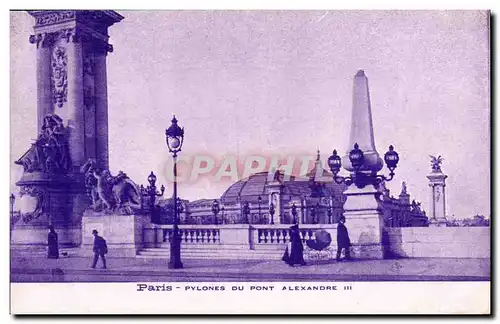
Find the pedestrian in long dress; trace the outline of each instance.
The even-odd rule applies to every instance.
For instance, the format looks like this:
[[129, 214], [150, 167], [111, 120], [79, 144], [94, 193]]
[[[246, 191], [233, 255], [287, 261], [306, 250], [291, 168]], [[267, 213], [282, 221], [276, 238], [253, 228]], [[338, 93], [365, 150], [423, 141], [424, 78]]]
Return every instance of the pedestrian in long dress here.
[[345, 225], [346, 220], [344, 216], [342, 216], [339, 221], [337, 228], [337, 251], [336, 260], [339, 261], [341, 260], [341, 253], [343, 249], [345, 252], [345, 257], [346, 261], [351, 259], [350, 254], [350, 248], [351, 244], [347, 229]]
[[47, 255], [48, 259], [58, 259], [59, 257], [58, 239], [58, 235], [55, 231], [54, 227], [51, 225], [50, 227], [49, 225], [48, 242], [48, 253]]
[[103, 269], [107, 269], [105, 254], [107, 254], [108, 251], [106, 242], [104, 238], [98, 235], [98, 231], [94, 229], [92, 233], [94, 236], [94, 244], [93, 249], [94, 255], [93, 262], [91, 267], [94, 268], [96, 267], [99, 257], [101, 258], [103, 265]]
[[290, 252], [287, 245], [285, 252], [282, 258], [288, 265], [293, 266], [296, 264], [304, 265], [306, 264], [303, 257], [303, 249], [304, 251], [302, 240], [300, 236], [300, 232], [297, 223], [290, 228]]

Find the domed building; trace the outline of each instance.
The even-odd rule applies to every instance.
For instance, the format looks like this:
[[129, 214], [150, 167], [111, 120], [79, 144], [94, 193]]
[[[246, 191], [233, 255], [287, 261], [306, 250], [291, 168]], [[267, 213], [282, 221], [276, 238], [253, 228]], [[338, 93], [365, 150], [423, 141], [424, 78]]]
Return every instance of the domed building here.
[[[179, 200], [180, 207], [179, 211], [181, 224], [291, 224], [295, 223], [310, 224], [330, 224], [338, 222], [343, 213], [343, 208], [346, 198], [343, 193], [348, 187], [344, 184], [337, 184], [333, 179], [333, 174], [324, 169], [318, 152], [313, 169], [304, 176], [300, 177], [288, 176], [281, 171], [256, 173], [233, 184], [218, 199], [201, 199], [193, 201]], [[398, 198], [392, 197], [383, 182], [379, 187], [381, 208], [384, 216], [385, 226], [426, 226], [428, 221], [424, 211], [420, 210], [420, 204], [414, 201], [410, 204], [410, 197], [406, 190], [406, 185], [403, 181], [402, 191]], [[166, 200], [160, 200], [159, 204], [161, 209], [160, 223], [171, 223], [172, 219], [173, 202], [171, 198]]]
[[[343, 184], [339, 185], [332, 181], [332, 174], [324, 169], [318, 152], [314, 168], [304, 177], [287, 176], [280, 171], [256, 173], [231, 185], [217, 201], [220, 207], [218, 215], [218, 223], [233, 224], [243, 223], [258, 224], [291, 224], [295, 222], [304, 223], [336, 223], [342, 214], [345, 199], [343, 192], [347, 187]], [[215, 223], [214, 214], [212, 210], [213, 199], [202, 199], [188, 203], [189, 217], [192, 223], [206, 224]]]

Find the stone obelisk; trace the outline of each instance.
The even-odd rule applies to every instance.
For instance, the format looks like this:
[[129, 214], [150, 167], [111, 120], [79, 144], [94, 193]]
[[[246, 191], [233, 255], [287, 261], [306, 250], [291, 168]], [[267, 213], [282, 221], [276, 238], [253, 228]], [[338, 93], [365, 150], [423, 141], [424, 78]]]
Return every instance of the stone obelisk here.
[[115, 23], [120, 21], [124, 18], [114, 11], [102, 10], [42, 10], [29, 12], [35, 19], [34, 34], [28, 39], [37, 49], [37, 109], [38, 139], [16, 163], [24, 166], [24, 174], [16, 184], [21, 188], [21, 219], [14, 224], [12, 235], [12, 246], [33, 246], [46, 244], [48, 224], [54, 226], [59, 235], [60, 246], [75, 246], [81, 244], [81, 218], [90, 201], [87, 196], [83, 176], [80, 172], [80, 168], [90, 158], [96, 159], [101, 168], [108, 169], [108, 116], [106, 58], [112, 47], [108, 42], [108, 28]]
[[[346, 219], [346, 224], [354, 251], [354, 257], [360, 259], [378, 259], [383, 258], [382, 236], [383, 224], [383, 215], [379, 203], [379, 192], [373, 185], [369, 184], [362, 188], [358, 188], [355, 184], [351, 184], [344, 193], [347, 197], [344, 206], [344, 215]], [[349, 144], [346, 154], [342, 159], [342, 166], [353, 174], [354, 170], [348, 156], [349, 151], [353, 149], [355, 142], [364, 153], [364, 163], [359, 171], [368, 174], [375, 174], [382, 169], [383, 163], [375, 147], [373, 127], [368, 80], [363, 70], [359, 70], [354, 78], [353, 91], [353, 101], [351, 125]]]

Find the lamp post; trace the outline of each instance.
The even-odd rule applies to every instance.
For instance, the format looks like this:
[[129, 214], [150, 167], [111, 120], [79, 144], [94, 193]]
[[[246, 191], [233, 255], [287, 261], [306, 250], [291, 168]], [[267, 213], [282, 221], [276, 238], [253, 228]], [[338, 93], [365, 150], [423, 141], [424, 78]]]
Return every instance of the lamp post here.
[[174, 213], [173, 228], [173, 233], [170, 246], [170, 261], [168, 267], [171, 269], [175, 269], [184, 268], [181, 259], [181, 239], [178, 226], [179, 222], [177, 203], [177, 155], [181, 150], [184, 138], [184, 128], [179, 128], [177, 119], [173, 116], [172, 123], [165, 133], [167, 145], [169, 149], [169, 152], [173, 154], [173, 175], [174, 179], [173, 188], [173, 198], [174, 204], [173, 209]]
[[299, 223], [297, 221], [297, 207], [294, 202], [291, 207], [291, 211], [293, 218], [293, 223], [295, 224]]
[[12, 232], [14, 224], [18, 221], [14, 217], [14, 211], [15, 195], [11, 193], [11, 194], [9, 198], [10, 202], [10, 239], [12, 239]]
[[14, 207], [15, 199], [15, 195], [11, 193], [10, 198], [10, 211], [11, 219], [14, 215]]
[[262, 219], [261, 210], [262, 198], [259, 194], [258, 199], [258, 207], [259, 219], [259, 223], [260, 223]]
[[155, 174], [154, 174], [152, 170], [150, 174], [147, 179], [147, 180], [149, 184], [145, 189], [143, 185], [140, 186], [140, 190], [143, 196], [148, 196], [150, 200], [151, 220], [154, 224], [154, 213], [155, 201], [156, 197], [160, 197], [164, 195], [165, 189], [164, 185], [161, 186], [159, 192], [157, 191], [156, 182], [157, 178]]
[[249, 224], [250, 224], [249, 217], [250, 211], [250, 207], [248, 202], [246, 201], [243, 206], [243, 213], [245, 217], [246, 223]]
[[274, 225], [274, 221], [275, 207], [273, 202], [271, 201], [269, 208], [269, 213], [271, 217], [270, 222], [271, 225]]
[[311, 211], [311, 223], [313, 224], [317, 224], [316, 217], [317, 213], [321, 207], [318, 202], [316, 205], [310, 207]]
[[301, 211], [301, 223], [306, 223], [306, 210], [307, 212], [306, 203], [306, 198], [304, 195], [301, 200], [301, 207], [300, 205]]
[[331, 224], [332, 224], [332, 220], [333, 208], [332, 200], [331, 198], [328, 202], [327, 214], [328, 218], [328, 223]]
[[220, 206], [218, 201], [216, 200], [214, 200], [212, 204], [211, 210], [214, 215], [214, 224], [218, 224], [217, 214], [220, 212]]
[[181, 224], [182, 222], [180, 216], [184, 211], [184, 208], [182, 203], [182, 199], [179, 197], [177, 197], [177, 201], [176, 205], [178, 218], [178, 224]]
[[389, 151], [386, 152], [384, 156], [384, 160], [390, 172], [388, 177], [376, 174], [376, 172], [364, 170], [364, 154], [362, 150], [360, 150], [358, 144], [354, 143], [354, 149], [350, 151], [348, 156], [354, 171], [352, 174], [347, 177], [337, 176], [341, 166], [341, 159], [336, 150], [334, 150], [332, 155], [328, 158], [328, 164], [334, 176], [333, 178], [335, 182], [339, 184], [344, 183], [347, 185], [354, 184], [359, 188], [364, 188], [365, 186], [370, 184], [375, 186], [379, 185], [382, 181], [391, 181], [395, 175], [394, 171], [399, 161], [399, 156], [392, 145], [389, 146]]

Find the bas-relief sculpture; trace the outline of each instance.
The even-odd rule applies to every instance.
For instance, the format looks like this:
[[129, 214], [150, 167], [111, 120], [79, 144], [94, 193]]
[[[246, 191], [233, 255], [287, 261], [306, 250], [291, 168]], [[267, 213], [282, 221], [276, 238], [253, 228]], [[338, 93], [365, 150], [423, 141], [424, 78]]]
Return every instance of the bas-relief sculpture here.
[[81, 167], [80, 171], [85, 175], [85, 183], [88, 194], [92, 202], [91, 209], [96, 212], [115, 213], [128, 215], [140, 212], [142, 208], [142, 201], [140, 191], [135, 183], [121, 170], [116, 176], [111, 175], [110, 171], [106, 169], [100, 169], [97, 163], [94, 159], [90, 159]]
[[52, 71], [53, 93], [53, 99], [55, 103], [60, 109], [67, 100], [67, 88], [68, 84], [67, 77], [67, 58], [66, 49], [60, 46], [54, 48], [52, 59]]

